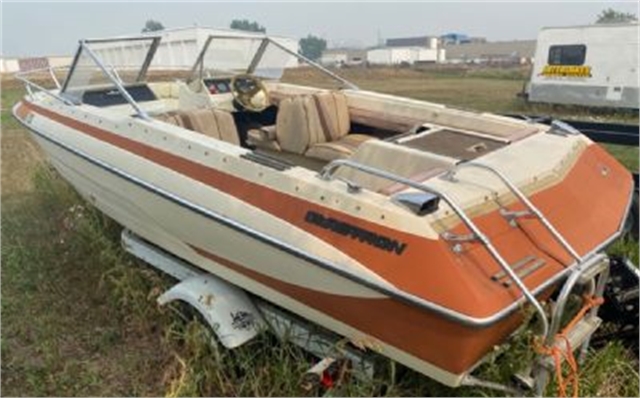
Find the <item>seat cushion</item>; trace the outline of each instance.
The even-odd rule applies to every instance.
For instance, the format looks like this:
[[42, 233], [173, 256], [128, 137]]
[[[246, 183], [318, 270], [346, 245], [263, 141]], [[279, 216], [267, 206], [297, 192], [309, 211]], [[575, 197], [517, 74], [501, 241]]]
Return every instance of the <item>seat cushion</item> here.
[[183, 127], [183, 125], [182, 118], [174, 111], [172, 111], [154, 116], [155, 119], [160, 121], [181, 127]]
[[224, 141], [236, 145], [240, 145], [239, 137], [236, 125], [232, 114], [229, 112], [217, 109], [213, 109], [211, 110], [215, 117], [217, 122], [218, 132], [219, 138]]
[[181, 111], [174, 116], [175, 122], [170, 119], [166, 121], [196, 132], [206, 135], [213, 138], [231, 143], [235, 145], [240, 145], [237, 129], [232, 115], [228, 112], [215, 109], [198, 109], [187, 111]]
[[347, 135], [350, 130], [350, 119], [346, 96], [342, 92], [329, 91], [314, 94], [313, 97], [319, 112], [320, 122], [324, 131], [323, 141], [335, 141]]
[[318, 117], [318, 112], [311, 96], [297, 96], [284, 99], [280, 102], [276, 122], [276, 136], [279, 144], [283, 151], [301, 154], [305, 153], [309, 146], [319, 141], [322, 133]]
[[[358, 149], [350, 159], [361, 164], [389, 172], [409, 179], [426, 178], [424, 173], [431, 173], [435, 168], [439, 172], [444, 169], [448, 169], [455, 166], [457, 160], [435, 155], [428, 152], [418, 151], [393, 143], [380, 140], [366, 140]], [[348, 167], [340, 167], [333, 176], [351, 181], [368, 190], [389, 194], [395, 192], [398, 187], [390, 187], [391, 183], [389, 179], [383, 178]]]
[[[434, 168], [419, 172], [407, 178], [417, 183], [421, 183], [442, 173], [446, 171], [447, 169], [443, 167], [434, 167]], [[388, 196], [390, 196], [403, 190], [408, 188], [408, 186], [401, 183], [395, 182], [388, 185], [377, 190], [378, 193]]]
[[305, 154], [305, 156], [330, 161], [337, 159], [341, 159], [350, 157], [362, 143], [370, 139], [374, 139], [373, 137], [361, 134], [350, 134], [336, 141], [319, 143], [312, 146], [309, 149]]
[[220, 139], [219, 131], [216, 116], [208, 109], [196, 109], [198, 110], [184, 111], [181, 115], [183, 121], [184, 127], [190, 130], [198, 132], [216, 139]]
[[281, 149], [276, 139], [276, 126], [264, 126], [258, 129], [252, 129], [248, 130], [247, 135], [247, 143], [258, 148], [266, 149], [271, 150], [280, 151]]

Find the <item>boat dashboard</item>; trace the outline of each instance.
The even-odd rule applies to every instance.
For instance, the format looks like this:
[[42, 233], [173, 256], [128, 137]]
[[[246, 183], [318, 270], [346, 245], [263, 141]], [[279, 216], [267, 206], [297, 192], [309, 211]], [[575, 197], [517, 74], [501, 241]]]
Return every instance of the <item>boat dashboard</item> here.
[[206, 78], [202, 80], [205, 87], [206, 87], [210, 95], [228, 94], [232, 92], [231, 87], [231, 78]]
[[[118, 89], [112, 86], [94, 87], [86, 89], [76, 89], [65, 92], [64, 96], [77, 102], [98, 107], [110, 107], [110, 106], [127, 104], [129, 102]], [[135, 102], [140, 103], [149, 102], [158, 100], [158, 98], [152, 89], [145, 83], [137, 83], [124, 86], [124, 88], [129, 95]]]

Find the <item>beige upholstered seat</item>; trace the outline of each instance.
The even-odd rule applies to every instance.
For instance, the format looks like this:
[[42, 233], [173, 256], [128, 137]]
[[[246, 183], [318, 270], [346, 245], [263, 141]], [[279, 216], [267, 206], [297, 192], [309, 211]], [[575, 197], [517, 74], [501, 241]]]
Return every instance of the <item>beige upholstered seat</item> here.
[[[455, 166], [457, 160], [387, 142], [380, 140], [370, 140], [363, 143], [351, 159], [361, 164], [377, 168], [406, 178], [416, 182], [421, 182], [433, 177]], [[403, 184], [393, 183], [388, 179], [380, 177], [348, 167], [341, 167], [336, 171], [335, 176], [348, 180], [366, 189], [386, 195], [392, 195], [408, 187]]]
[[348, 134], [351, 126], [345, 94], [337, 92], [322, 92], [310, 96], [304, 95], [285, 98], [280, 101], [275, 128], [268, 127], [257, 130], [250, 130], [248, 134], [248, 142], [258, 147], [273, 150], [280, 150], [328, 161], [351, 156], [362, 142], [372, 138], [366, 135], [356, 134]]
[[306, 156], [327, 160], [332, 160], [350, 157], [362, 143], [372, 138], [369, 136], [361, 134], [349, 134], [336, 141], [326, 142], [322, 142], [314, 145], [306, 152]]
[[306, 154], [308, 156], [328, 160], [350, 157], [361, 143], [373, 137], [361, 134], [349, 134], [351, 124], [346, 96], [340, 92], [331, 91], [313, 94], [313, 98], [318, 110], [319, 121], [321, 125], [324, 140], [320, 140], [314, 145], [310, 147]]
[[155, 116], [155, 119], [159, 120], [166, 123], [172, 124], [178, 126], [183, 127], [182, 118], [175, 112], [168, 112], [166, 113], [160, 114]]
[[215, 109], [199, 109], [190, 111], [182, 111], [157, 117], [161, 120], [190, 130], [198, 132], [216, 139], [228, 142], [236, 145], [240, 145], [237, 129], [233, 117], [231, 113]]
[[303, 95], [304, 96], [294, 96], [285, 98], [280, 101], [275, 126], [268, 126], [257, 129], [248, 130], [248, 143], [264, 149], [289, 152], [297, 154], [304, 154], [312, 143], [317, 142], [322, 134], [318, 113], [312, 97]]

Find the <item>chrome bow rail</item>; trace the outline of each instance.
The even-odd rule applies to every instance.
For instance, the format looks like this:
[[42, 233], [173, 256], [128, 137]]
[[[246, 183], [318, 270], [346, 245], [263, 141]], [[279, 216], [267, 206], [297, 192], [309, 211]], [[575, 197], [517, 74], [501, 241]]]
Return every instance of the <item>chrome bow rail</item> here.
[[[69, 66], [63, 66], [61, 67], [51, 67], [35, 69], [23, 72], [19, 72], [13, 75], [16, 79], [24, 83], [28, 94], [32, 100], [35, 98], [35, 92], [41, 92], [67, 105], [73, 105], [73, 102], [59, 95], [61, 89], [61, 85], [55, 74], [56, 71], [61, 70], [69, 69]], [[55, 89], [50, 89], [43, 87], [43, 86], [32, 81], [32, 77], [36, 74], [47, 74], [56, 87]]]

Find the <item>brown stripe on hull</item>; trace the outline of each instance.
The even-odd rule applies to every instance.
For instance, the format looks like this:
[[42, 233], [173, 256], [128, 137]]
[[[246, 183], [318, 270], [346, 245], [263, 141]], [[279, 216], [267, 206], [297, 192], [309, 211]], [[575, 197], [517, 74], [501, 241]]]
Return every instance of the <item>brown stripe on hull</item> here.
[[27, 117], [30, 112], [31, 112], [28, 106], [23, 102], [21, 102], [17, 107], [15, 111], [17, 117], [23, 120]]
[[[187, 159], [25, 102], [25, 106], [45, 116], [86, 134], [175, 171], [233, 196], [299, 228], [328, 243], [356, 260], [404, 291], [462, 313], [481, 318], [490, 316], [512, 303], [515, 298], [521, 295], [516, 286], [505, 288], [489, 278], [501, 269], [483, 246], [476, 243], [467, 245], [469, 249], [460, 255], [453, 254], [448, 245], [441, 240], [435, 241], [399, 231], [388, 226], [367, 221], [249, 181]], [[609, 237], [617, 230], [632, 184], [630, 174], [609, 155], [596, 145], [591, 145], [584, 152], [562, 182], [546, 190], [535, 194], [531, 198], [579, 251], [583, 254]], [[474, 219], [509, 263], [514, 263], [530, 254], [545, 259], [545, 265], [526, 278], [525, 282], [531, 289], [563, 269], [563, 265], [556, 258], [567, 264], [571, 259], [536, 221], [525, 221], [525, 228], [536, 233], [535, 242], [519, 229], [510, 227], [497, 210]], [[401, 256], [355, 241], [352, 237], [339, 234], [305, 221], [305, 216], [309, 210], [408, 244]], [[598, 192], [598, 200], [590, 200], [591, 192]], [[605, 176], [601, 170], [604, 166], [608, 170]]]
[[374, 337], [379, 340], [450, 372], [456, 374], [462, 373], [478, 362], [495, 345], [501, 343], [521, 322], [521, 314], [517, 312], [505, 319], [487, 328], [475, 329], [445, 319], [433, 313], [390, 298], [370, 299], [334, 295], [301, 287], [260, 273], [193, 246], [192, 248], [204, 257], [244, 275], [297, 301], [328, 315], [337, 320]]

